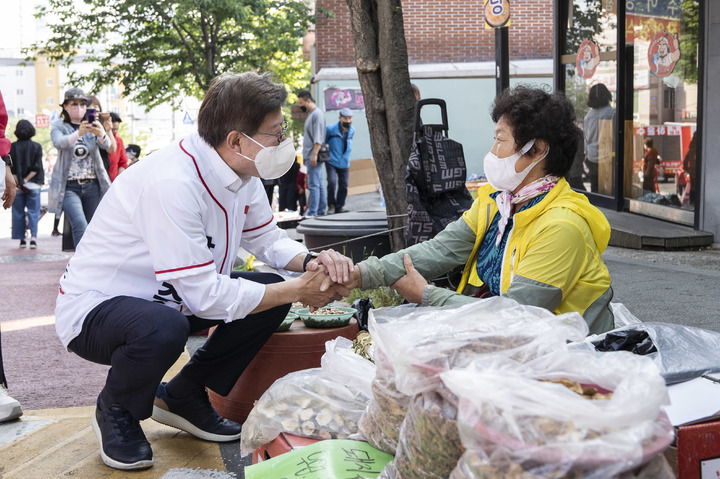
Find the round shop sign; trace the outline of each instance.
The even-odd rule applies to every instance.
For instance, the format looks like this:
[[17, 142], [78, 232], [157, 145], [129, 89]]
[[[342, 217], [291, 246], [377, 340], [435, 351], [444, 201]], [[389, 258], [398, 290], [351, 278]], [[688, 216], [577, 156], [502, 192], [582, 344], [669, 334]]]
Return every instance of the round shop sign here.
[[487, 0], [485, 7], [485, 20], [488, 25], [493, 28], [499, 28], [507, 25], [510, 19], [510, 9], [508, 0]]
[[586, 40], [581, 43], [576, 56], [576, 63], [577, 73], [581, 78], [586, 79], [592, 78], [598, 66], [600, 60], [599, 57], [599, 51], [597, 46], [593, 41]]
[[666, 77], [671, 74], [676, 64], [680, 57], [679, 42], [677, 34], [672, 35], [667, 32], [662, 31], [655, 34], [650, 44], [648, 51], [648, 59], [650, 71], [657, 76], [662, 77]]

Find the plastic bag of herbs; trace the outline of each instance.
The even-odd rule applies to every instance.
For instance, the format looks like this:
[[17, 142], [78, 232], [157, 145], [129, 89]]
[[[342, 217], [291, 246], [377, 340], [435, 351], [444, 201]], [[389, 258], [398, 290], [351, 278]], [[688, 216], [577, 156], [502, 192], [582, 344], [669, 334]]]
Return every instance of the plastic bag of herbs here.
[[654, 459], [669, 445], [673, 438], [673, 429], [661, 408], [667, 401], [667, 391], [663, 380], [652, 361], [623, 351], [599, 356], [590, 352], [559, 351], [522, 364], [498, 358], [441, 373], [441, 379], [458, 398], [458, 419], [460, 438], [466, 450], [450, 475], [451, 479], [490, 477], [513, 479], [600, 479], [617, 478]]
[[[441, 384], [438, 373], [469, 364], [475, 358], [487, 355], [504, 355], [522, 361], [565, 347], [567, 340], [579, 340], [585, 337], [588, 331], [587, 325], [579, 314], [556, 316], [545, 309], [520, 305], [515, 301], [504, 298], [491, 298], [455, 308], [441, 307], [414, 308], [410, 307], [386, 308], [371, 311], [369, 327], [373, 340], [371, 354], [377, 365], [376, 377], [372, 384], [373, 397], [360, 421], [360, 432], [373, 446], [392, 454], [396, 453], [402, 425], [411, 400], [415, 395], [436, 390]], [[413, 436], [405, 438], [408, 453], [423, 446], [414, 442], [430, 440], [424, 437]], [[429, 457], [408, 455], [406, 459], [415, 463], [419, 468], [431, 461]], [[454, 454], [458, 457], [463, 453], [457, 442], [446, 436], [455, 447]], [[438, 445], [438, 456], [445, 456], [449, 445]], [[437, 445], [445, 438], [432, 438]]]
[[352, 352], [352, 342], [344, 337], [326, 342], [326, 352], [321, 359], [322, 367], [293, 372], [275, 381], [258, 400], [243, 425], [241, 451], [245, 455], [272, 441], [282, 432], [321, 439], [345, 438], [358, 432], [358, 423], [370, 399], [370, 384], [375, 373], [375, 364]]

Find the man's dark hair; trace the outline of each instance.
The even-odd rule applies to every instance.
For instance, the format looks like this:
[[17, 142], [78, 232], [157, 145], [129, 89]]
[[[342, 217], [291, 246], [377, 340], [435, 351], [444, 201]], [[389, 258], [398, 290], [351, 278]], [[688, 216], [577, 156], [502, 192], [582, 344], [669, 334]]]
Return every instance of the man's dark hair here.
[[[541, 89], [524, 85], [520, 85], [513, 89], [508, 89], [497, 98], [491, 112], [492, 119], [496, 123], [502, 118], [510, 125], [515, 142], [515, 149], [518, 150], [530, 140], [541, 139], [548, 143], [549, 147], [545, 169], [546, 173], [555, 176], [565, 176], [572, 165], [581, 133], [575, 122], [575, 114], [571, 102], [561, 93], [548, 93]], [[536, 155], [538, 146], [536, 142], [530, 150], [530, 154]]]
[[126, 152], [131, 152], [135, 155], [136, 159], [140, 157], [141, 149], [138, 145], [134, 144], [130, 144], [125, 148]]
[[23, 119], [17, 123], [14, 133], [19, 141], [30, 140], [36, 133], [35, 128], [30, 121]]
[[249, 136], [255, 135], [267, 115], [282, 108], [287, 98], [287, 92], [284, 85], [273, 82], [269, 73], [259, 75], [253, 72], [247, 72], [241, 74], [227, 73], [215, 78], [212, 82], [201, 105], [198, 116], [198, 132], [201, 138], [214, 147], [220, 146], [231, 131], [243, 132]]
[[645, 139], [644, 140], [644, 145], [650, 148], [654, 147], [654, 143], [652, 138], [647, 138]]
[[314, 100], [311, 94], [308, 90], [302, 90], [297, 94], [298, 98], [302, 98], [306, 100], [308, 100], [314, 102]]
[[114, 122], [122, 122], [120, 115], [114, 112], [112, 112], [110, 113], [111, 121]]
[[600, 83], [594, 85], [590, 88], [588, 98], [587, 105], [591, 108], [599, 108], [607, 106], [612, 100], [612, 95], [604, 84]]

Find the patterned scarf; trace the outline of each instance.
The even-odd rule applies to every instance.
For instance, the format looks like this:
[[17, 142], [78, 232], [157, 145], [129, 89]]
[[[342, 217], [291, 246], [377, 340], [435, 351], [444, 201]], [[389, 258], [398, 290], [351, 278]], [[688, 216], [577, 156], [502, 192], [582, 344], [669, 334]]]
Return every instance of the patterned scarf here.
[[498, 233], [495, 245], [499, 246], [509, 219], [512, 213], [513, 205], [525, 202], [549, 191], [556, 185], [560, 178], [556, 176], [547, 175], [547, 176], [540, 178], [525, 186], [515, 195], [508, 191], [501, 191], [495, 198], [501, 217], [498, 224]]

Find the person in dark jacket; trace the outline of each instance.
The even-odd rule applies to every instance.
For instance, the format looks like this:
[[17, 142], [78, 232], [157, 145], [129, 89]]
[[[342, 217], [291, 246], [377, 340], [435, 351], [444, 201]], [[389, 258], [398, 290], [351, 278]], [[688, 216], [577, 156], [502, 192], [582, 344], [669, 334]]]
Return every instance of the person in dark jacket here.
[[20, 120], [16, 126], [15, 134], [17, 141], [12, 143], [10, 154], [13, 159], [13, 164], [11, 168], [18, 189], [12, 207], [12, 239], [20, 240], [20, 248], [26, 248], [26, 211], [27, 213], [27, 226], [30, 230], [30, 249], [37, 249], [37, 235], [41, 204], [41, 187], [44, 183], [43, 151], [41, 145], [31, 139], [36, 133], [34, 126], [27, 120]]

